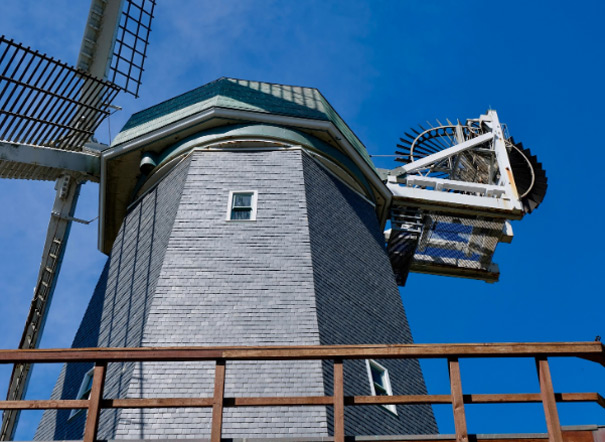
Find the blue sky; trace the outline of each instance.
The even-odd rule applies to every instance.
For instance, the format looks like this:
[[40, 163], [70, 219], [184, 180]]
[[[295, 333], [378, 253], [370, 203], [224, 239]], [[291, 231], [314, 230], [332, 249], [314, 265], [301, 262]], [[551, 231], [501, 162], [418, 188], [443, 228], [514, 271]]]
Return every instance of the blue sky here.
[[[477, 117], [491, 106], [516, 138], [538, 155], [547, 172], [549, 187], [545, 201], [536, 212], [514, 224], [514, 243], [499, 245], [495, 259], [502, 272], [497, 284], [412, 274], [401, 293], [416, 342], [594, 341], [596, 335], [605, 336], [603, 290], [601, 286], [603, 203], [600, 151], [604, 148], [602, 139], [605, 66], [605, 38], [602, 28], [605, 4], [596, 0], [573, 4], [561, 1], [509, 1], [505, 2], [455, 1], [226, 1], [160, 0], [157, 7], [140, 100], [122, 94], [114, 103], [125, 108], [99, 129], [97, 137], [107, 143], [133, 112], [223, 76], [318, 87], [373, 154], [390, 155], [403, 131], [424, 121]], [[54, 192], [52, 183], [0, 181], [0, 313], [0, 348], [17, 347], [35, 281]], [[87, 0], [2, 0], [0, 7], [0, 33], [67, 62], [75, 64], [88, 8]], [[46, 347], [68, 347], [106, 257], [96, 250], [96, 221], [89, 226], [74, 225], [42, 344]], [[499, 361], [462, 361], [463, 389], [470, 393], [538, 391], [533, 361]], [[471, 432], [544, 431], [543, 416], [539, 405], [468, 406], [468, 425]], [[605, 391], [603, 368], [593, 363], [562, 360], [551, 363], [556, 391]], [[562, 424], [605, 424], [605, 412], [594, 404], [572, 404], [559, 406]], [[35, 398], [49, 397], [59, 366], [37, 367], [28, 396]], [[430, 393], [447, 393], [447, 373], [444, 361], [424, 363]], [[77, 217], [91, 219], [97, 215], [98, 187], [89, 183], [83, 187]], [[30, 438], [38, 416], [30, 411], [23, 416], [18, 438]], [[441, 432], [452, 433], [451, 411], [444, 407], [436, 407]], [[0, 367], [0, 391], [5, 391], [10, 368]], [[389, 159], [376, 159], [379, 167], [395, 167]]]

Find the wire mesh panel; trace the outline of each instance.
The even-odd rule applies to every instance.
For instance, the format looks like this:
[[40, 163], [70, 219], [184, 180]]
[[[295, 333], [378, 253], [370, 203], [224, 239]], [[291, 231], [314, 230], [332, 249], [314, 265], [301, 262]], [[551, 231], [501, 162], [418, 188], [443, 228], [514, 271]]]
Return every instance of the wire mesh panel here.
[[430, 214], [425, 216], [424, 228], [415, 253], [413, 266], [435, 264], [453, 266], [461, 268], [488, 270], [496, 247], [502, 234], [504, 226], [504, 220], [494, 220], [465, 218], [457, 216]]
[[393, 207], [391, 213], [391, 230], [387, 246], [387, 249], [396, 278], [397, 284], [401, 286], [405, 285], [407, 278], [422, 231], [422, 215], [419, 209], [409, 208], [401, 208]]
[[68, 150], [80, 150], [83, 144], [89, 140], [100, 123], [109, 113], [107, 108], [119, 91], [119, 87], [108, 82], [97, 79], [68, 65], [1, 36], [0, 41], [0, 140], [36, 145], [43, 145]]
[[391, 216], [392, 228], [387, 247], [398, 285], [404, 285], [409, 271], [444, 275], [468, 277], [493, 281], [497, 280], [499, 274], [493, 267], [492, 260], [496, 247], [502, 236], [505, 222], [503, 219], [459, 216], [442, 213], [423, 212], [417, 209], [412, 219], [410, 209], [405, 217], [402, 208], [395, 208]]
[[110, 80], [118, 85], [136, 97], [138, 96], [149, 37], [155, 4], [155, 0], [128, 0], [120, 20], [117, 39], [111, 64]]

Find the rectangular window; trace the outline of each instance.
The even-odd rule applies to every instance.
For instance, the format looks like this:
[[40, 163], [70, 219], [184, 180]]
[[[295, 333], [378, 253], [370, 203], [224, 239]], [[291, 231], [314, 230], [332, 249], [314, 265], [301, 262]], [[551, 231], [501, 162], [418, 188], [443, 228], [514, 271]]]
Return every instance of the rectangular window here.
[[[366, 360], [366, 364], [369, 378], [372, 395], [379, 396], [392, 396], [393, 394], [391, 387], [388, 370], [384, 366], [373, 360]], [[397, 415], [396, 406], [393, 404], [384, 405], [382, 406], [391, 412]]]
[[[90, 399], [89, 398], [92, 388], [94, 369], [91, 369], [87, 372], [86, 372], [81, 383], [78, 393], [76, 397], [76, 401], [77, 400], [85, 399], [84, 400]], [[70, 414], [69, 419], [80, 413], [84, 409], [73, 409]]]
[[248, 191], [230, 191], [229, 198], [227, 220], [238, 221], [252, 221], [256, 220], [257, 198], [257, 191], [253, 190]]

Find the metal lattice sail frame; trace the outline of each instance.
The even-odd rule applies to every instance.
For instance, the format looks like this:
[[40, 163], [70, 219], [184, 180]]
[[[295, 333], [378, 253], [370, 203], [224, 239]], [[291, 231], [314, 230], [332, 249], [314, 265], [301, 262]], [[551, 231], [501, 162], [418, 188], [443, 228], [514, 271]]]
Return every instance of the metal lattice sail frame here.
[[125, 91], [137, 97], [139, 93], [146, 59], [151, 27], [156, 0], [92, 0], [88, 18], [77, 64], [78, 67], [94, 75], [107, 79]]
[[96, 78], [67, 64], [1, 36], [0, 41], [0, 140], [23, 144], [42, 146], [66, 150], [81, 151], [84, 144], [91, 138], [103, 119], [109, 115], [108, 107], [121, 88], [110, 82]]
[[119, 85], [126, 91], [138, 98], [146, 54], [156, 0], [128, 0], [118, 28], [118, 36], [113, 54], [109, 79], [114, 83]]

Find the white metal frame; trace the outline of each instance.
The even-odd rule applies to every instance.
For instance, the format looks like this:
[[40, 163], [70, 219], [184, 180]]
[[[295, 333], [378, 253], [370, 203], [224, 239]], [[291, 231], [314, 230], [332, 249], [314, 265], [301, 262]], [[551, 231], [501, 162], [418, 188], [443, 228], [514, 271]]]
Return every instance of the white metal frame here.
[[[257, 190], [233, 190], [229, 192], [228, 204], [227, 209], [226, 220], [232, 222], [245, 222], [256, 221], [257, 212], [258, 192]], [[237, 194], [252, 194], [251, 205], [250, 219], [231, 219], [233, 206], [234, 196]]]
[[436, 163], [442, 160], [462, 152], [484, 143], [489, 140], [494, 138], [494, 133], [488, 133], [456, 145], [442, 151], [433, 154], [412, 162], [404, 166], [395, 169], [390, 173], [397, 175], [408, 173], [424, 168], [429, 165]]
[[33, 165], [48, 168], [60, 169], [67, 173], [81, 173], [87, 178], [97, 181], [100, 174], [100, 156], [89, 153], [69, 151], [47, 147], [0, 141], [0, 158], [5, 161], [22, 164]]
[[[459, 207], [479, 213], [497, 211], [511, 219], [520, 219], [523, 215], [523, 208], [515, 184], [506, 148], [504, 134], [496, 112], [490, 109], [485, 115], [481, 115], [479, 119], [470, 121], [478, 121], [488, 127], [490, 131], [475, 138], [463, 142], [390, 171], [387, 185], [395, 197], [403, 198], [412, 200], [423, 206], [437, 208], [441, 205], [453, 208]], [[499, 182], [494, 184], [473, 183], [418, 175], [409, 175], [465, 151], [491, 141], [490, 149], [495, 153], [496, 161], [500, 174]]]
[[[377, 396], [374, 379], [371, 370], [372, 366], [376, 368], [381, 371], [383, 376], [384, 386], [388, 396], [393, 396], [393, 393], [389, 375], [388, 369], [374, 360], [366, 359], [366, 367], [369, 380], [370, 384], [371, 392], [373, 396]], [[397, 415], [396, 405], [392, 404], [384, 404], [382, 406], [393, 414]]]

